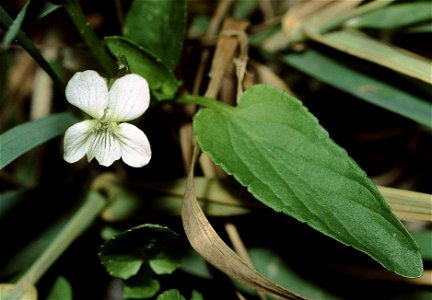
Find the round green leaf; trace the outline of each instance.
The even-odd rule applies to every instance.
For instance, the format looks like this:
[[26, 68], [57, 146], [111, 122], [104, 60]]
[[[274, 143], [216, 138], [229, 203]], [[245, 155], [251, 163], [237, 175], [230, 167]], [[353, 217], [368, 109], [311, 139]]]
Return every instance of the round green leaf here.
[[264, 85], [258, 85], [248, 89], [243, 95], [237, 108], [218, 110], [208, 108], [200, 110], [194, 119], [194, 129], [198, 141], [202, 149], [209, 154], [213, 161], [222, 167], [227, 173], [231, 174], [259, 200], [276, 211], [289, 215], [344, 244], [349, 245], [368, 254], [388, 269], [400, 275], [408, 277], [419, 277], [423, 269], [421, 257], [416, 244], [400, 221], [395, 217], [375, 186], [360, 167], [348, 156], [347, 152], [331, 140], [327, 131], [320, 126], [317, 120], [298, 100], [275, 88]]
[[[174, 271], [179, 265], [179, 259], [175, 249], [175, 242], [177, 234], [166, 227], [152, 224], [144, 224], [128, 230], [110, 239], [101, 246], [99, 257], [101, 262], [112, 276], [124, 279], [128, 279], [139, 272], [143, 264], [157, 265], [156, 271], [160, 274]], [[161, 265], [166, 267], [162, 269]]]
[[153, 258], [149, 260], [149, 264], [151, 268], [155, 273], [159, 275], [164, 274], [170, 274], [176, 270], [181, 264], [180, 260], [172, 257], [172, 250], [166, 249], [168, 250], [162, 250]]
[[123, 295], [125, 298], [136, 299], [146, 299], [154, 296], [158, 292], [160, 288], [160, 284], [158, 280], [152, 278], [150, 274], [140, 274], [135, 276], [134, 276], [127, 280], [123, 289]]
[[164, 292], [159, 295], [158, 294], [157, 300], [185, 300], [185, 298], [180, 294], [178, 290], [174, 289], [172, 289]]

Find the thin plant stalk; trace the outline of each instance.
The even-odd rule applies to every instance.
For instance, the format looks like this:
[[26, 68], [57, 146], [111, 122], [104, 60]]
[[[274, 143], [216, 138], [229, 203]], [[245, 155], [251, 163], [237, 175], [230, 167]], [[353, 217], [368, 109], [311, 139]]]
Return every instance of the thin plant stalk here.
[[102, 46], [101, 42], [89, 25], [89, 24], [77, 0], [63, 0], [63, 5], [84, 41], [89, 48], [93, 55], [99, 62], [109, 77], [114, 77], [118, 68], [116, 64], [106, 49]]
[[72, 217], [54, 240], [47, 248], [30, 267], [22, 277], [18, 281], [15, 285], [14, 289], [7, 295], [6, 299], [21, 299], [20, 297], [25, 291], [25, 286], [36, 284], [49, 268], [72, 243], [79, 236], [88, 228], [99, 215], [106, 206], [107, 202], [105, 198], [95, 191], [90, 191], [85, 202]]

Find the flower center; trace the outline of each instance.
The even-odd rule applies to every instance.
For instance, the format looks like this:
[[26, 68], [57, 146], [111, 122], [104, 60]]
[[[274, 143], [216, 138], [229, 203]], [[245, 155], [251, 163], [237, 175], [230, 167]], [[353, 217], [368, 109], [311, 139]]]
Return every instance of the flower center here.
[[95, 134], [100, 133], [98, 134], [102, 133], [106, 134], [107, 133], [112, 133], [117, 127], [117, 123], [115, 122], [109, 122], [99, 121], [97, 125], [94, 127], [93, 131]]

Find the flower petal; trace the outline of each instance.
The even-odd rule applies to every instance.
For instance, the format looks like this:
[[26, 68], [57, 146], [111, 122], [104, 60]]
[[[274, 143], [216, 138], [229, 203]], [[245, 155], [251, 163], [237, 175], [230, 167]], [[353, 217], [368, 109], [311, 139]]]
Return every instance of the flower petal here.
[[130, 166], [138, 168], [148, 164], [151, 158], [151, 151], [150, 144], [144, 132], [139, 129], [135, 126], [128, 123], [122, 123], [117, 127], [116, 135], [120, 142], [121, 150], [121, 156], [123, 161]]
[[147, 81], [137, 74], [128, 74], [114, 81], [114, 82], [109, 92], [109, 97], [108, 110], [106, 116], [106, 121], [115, 121], [115, 122], [132, 120], [142, 115], [149, 106], [150, 98], [150, 94]]
[[68, 128], [65, 134], [64, 139], [64, 160], [70, 163], [73, 163], [79, 160], [86, 154], [89, 144], [93, 143], [94, 135], [92, 134], [93, 130], [98, 122], [95, 120], [87, 120], [75, 124]]
[[67, 84], [65, 93], [68, 101], [94, 118], [99, 119], [103, 116], [108, 104], [109, 95], [107, 84], [103, 78], [96, 72], [91, 70], [88, 70], [83, 72], [79, 72], [74, 75]]
[[120, 144], [116, 137], [113, 134], [111, 128], [107, 128], [105, 129], [101, 129], [95, 133], [95, 137], [92, 144], [88, 147], [87, 156], [89, 162], [95, 157], [100, 165], [107, 167], [111, 165], [116, 160], [120, 159], [121, 155], [121, 149]]

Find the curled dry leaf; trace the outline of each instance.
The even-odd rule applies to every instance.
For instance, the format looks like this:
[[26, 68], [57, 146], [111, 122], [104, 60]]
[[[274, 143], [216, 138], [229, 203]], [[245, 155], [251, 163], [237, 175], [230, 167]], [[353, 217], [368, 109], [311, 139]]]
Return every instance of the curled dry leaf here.
[[16, 284], [4, 283], [0, 284], [0, 299], [7, 300], [7, 299], [14, 300], [36, 300], [38, 297], [37, 291], [34, 285], [29, 282], [24, 280]]
[[182, 205], [181, 214], [184, 229], [188, 239], [194, 249], [208, 262], [227, 275], [239, 282], [244, 284], [253, 289], [267, 293], [282, 299], [305, 299], [280, 286], [275, 284], [266, 278], [250, 266], [245, 260], [240, 257], [230, 248], [226, 244], [218, 235], [209, 222], [200, 207], [195, 196], [194, 185], [194, 174], [193, 172], [198, 155], [198, 146], [195, 146], [193, 159], [189, 173]]

